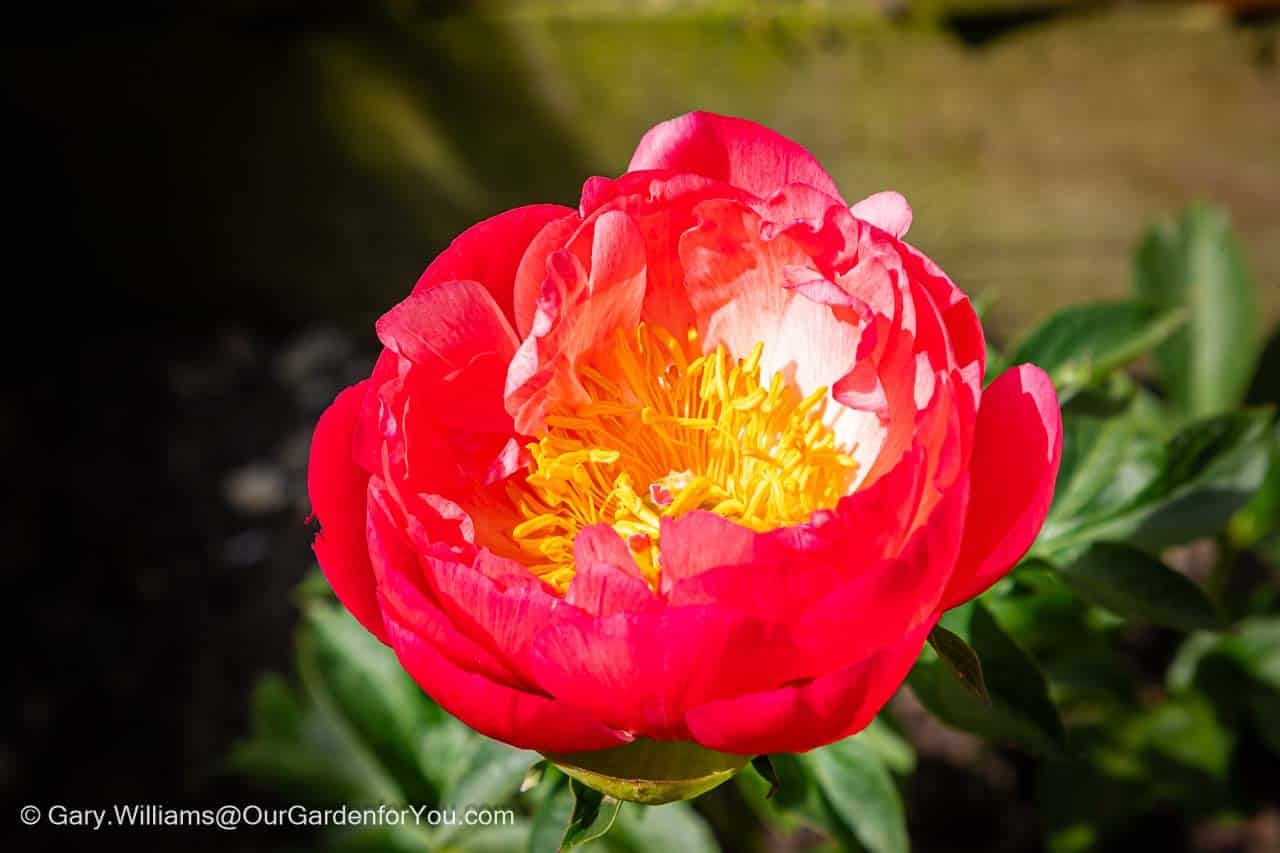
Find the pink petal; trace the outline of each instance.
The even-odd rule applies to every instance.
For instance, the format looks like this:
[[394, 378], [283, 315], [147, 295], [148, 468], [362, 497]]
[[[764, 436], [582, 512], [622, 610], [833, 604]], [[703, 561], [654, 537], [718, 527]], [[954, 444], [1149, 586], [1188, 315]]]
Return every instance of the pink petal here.
[[470, 280], [451, 280], [423, 290], [416, 291], [381, 317], [376, 324], [378, 337], [387, 348], [419, 366], [446, 373], [464, 369], [478, 357], [492, 354], [505, 361], [509, 361], [519, 342], [492, 295], [477, 282]]
[[559, 205], [539, 204], [509, 210], [472, 226], [457, 237], [423, 272], [414, 288], [415, 294], [447, 281], [468, 280], [480, 282], [492, 295], [502, 314], [508, 318], [513, 316], [513, 284], [518, 266], [531, 241], [548, 223], [567, 217], [576, 218], [573, 210]]
[[694, 510], [676, 518], [662, 517], [660, 534], [662, 570], [660, 582], [663, 593], [670, 593], [676, 585], [717, 566], [738, 565], [751, 562], [758, 534], [719, 515], [703, 510]]
[[509, 684], [516, 682], [516, 676], [492, 651], [461, 632], [412, 579], [422, 575], [417, 556], [391, 518], [384, 503], [376, 500], [369, 503], [369, 534], [370, 550], [378, 580], [378, 600], [386, 616], [430, 642], [460, 668]]
[[577, 215], [567, 215], [546, 223], [529, 244], [516, 270], [513, 288], [513, 311], [516, 331], [522, 339], [529, 335], [537, 308], [539, 294], [548, 272], [548, 263], [551, 255], [564, 247], [570, 238], [583, 223]]
[[506, 407], [513, 417], [516, 430], [525, 436], [539, 433], [548, 407], [558, 402], [580, 402], [585, 395], [576, 373], [576, 361], [618, 330], [633, 328], [640, 320], [646, 285], [646, 255], [642, 236], [633, 219], [618, 210], [602, 214], [576, 236], [572, 245], [551, 255], [530, 334], [513, 357], [505, 382]]
[[386, 633], [376, 595], [375, 579], [365, 534], [366, 490], [370, 475], [356, 465], [353, 456], [353, 431], [368, 385], [367, 380], [344, 390], [320, 418], [313, 437], [308, 468], [308, 490], [313, 510], [322, 527], [313, 546], [323, 573], [340, 600], [367, 629], [385, 642]]
[[1061, 456], [1062, 441], [1061, 412], [1052, 383], [1044, 371], [1032, 365], [1021, 365], [1005, 371], [982, 395], [971, 462], [972, 493], [956, 575], [944, 596], [943, 609], [953, 607], [985, 591], [1011, 568], [1033, 543], [1049, 510]]
[[934, 618], [945, 589], [955, 569], [968, 493], [967, 483], [963, 481], [950, 491], [899, 555], [866, 568], [863, 573], [817, 602], [795, 628], [795, 641], [805, 655], [812, 674], [828, 671], [863, 660]]
[[688, 738], [683, 715], [692, 706], [789, 681], [797, 658], [783, 627], [767, 625], [720, 607], [678, 607], [640, 613], [628, 612], [597, 619], [585, 617], [559, 620], [537, 636], [533, 664], [538, 683], [548, 693], [612, 727], [660, 739]]
[[565, 596], [567, 602], [593, 615], [606, 616], [623, 611], [648, 609], [659, 605], [660, 601], [644, 580], [627, 545], [609, 525], [597, 524], [581, 529], [574, 541], [575, 573]]
[[[923, 454], [916, 452], [902, 462], [893, 472], [842, 500], [835, 510], [815, 514], [810, 523], [758, 534], [709, 513], [692, 513], [673, 521], [664, 520], [663, 541], [664, 587], [669, 605], [712, 604], [729, 607], [765, 621], [794, 625], [814, 602], [873, 567], [897, 555], [910, 530], [924, 488]], [[850, 647], [843, 638], [840, 647]]]
[[702, 112], [693, 112], [657, 125], [644, 135], [632, 158], [628, 170], [666, 169], [703, 175], [746, 190], [764, 200], [788, 184], [806, 184], [839, 200], [840, 195], [835, 183], [812, 155], [798, 144], [765, 127], [743, 119]]
[[867, 660], [801, 684], [714, 701], [691, 709], [687, 715], [687, 726], [694, 740], [710, 749], [739, 754], [761, 754], [808, 751], [846, 737], [864, 728], [895, 692], [919, 654], [926, 638], [936, 620], [934, 616], [900, 641]]
[[529, 666], [529, 656], [534, 639], [543, 628], [554, 623], [563, 614], [552, 614], [559, 609], [572, 610], [564, 601], [539, 585], [511, 585], [503, 588], [473, 567], [444, 552], [422, 554], [427, 583], [434, 598], [448, 617], [461, 631], [493, 652], [526, 682], [532, 684]]
[[874, 194], [852, 205], [851, 210], [854, 216], [868, 222], [898, 238], [906, 234], [912, 222], [912, 211], [904, 196], [894, 191], [883, 191]]
[[503, 685], [484, 676], [461, 669], [423, 637], [393, 618], [388, 622], [388, 633], [401, 663], [408, 672], [441, 707], [481, 733], [520, 748], [563, 753], [607, 748], [629, 742], [632, 738], [624, 733], [609, 729], [598, 721], [548, 697]]

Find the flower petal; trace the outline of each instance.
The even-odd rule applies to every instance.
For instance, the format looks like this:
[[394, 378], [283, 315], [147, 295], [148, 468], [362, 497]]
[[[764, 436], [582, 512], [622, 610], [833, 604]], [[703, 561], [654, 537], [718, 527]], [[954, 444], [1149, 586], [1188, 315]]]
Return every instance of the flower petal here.
[[968, 495], [967, 481], [962, 480], [948, 492], [900, 554], [867, 568], [854, 579], [834, 590], [813, 606], [795, 628], [795, 640], [813, 674], [830, 671], [867, 658], [935, 617], [942, 597], [955, 568], [964, 522], [964, 511]]
[[840, 194], [833, 180], [810, 153], [800, 145], [765, 127], [743, 119], [702, 112], [693, 112], [657, 125], [645, 133], [632, 158], [628, 170], [667, 169], [703, 175], [746, 190], [763, 199], [769, 197], [788, 184], [806, 184], [836, 199], [840, 199]]
[[568, 217], [576, 219], [575, 212], [569, 208], [552, 204], [537, 204], [509, 210], [474, 225], [459, 235], [424, 271], [414, 287], [414, 294], [448, 281], [467, 280], [480, 282], [492, 295], [501, 312], [510, 320], [513, 316], [513, 284], [518, 266], [532, 239], [550, 222]]
[[551, 254], [530, 334], [520, 345], [507, 373], [505, 389], [506, 407], [513, 417], [516, 430], [525, 436], [540, 433], [548, 406], [560, 401], [580, 402], [585, 396], [576, 373], [577, 361], [620, 328], [633, 328], [640, 320], [646, 285], [646, 259], [643, 238], [633, 219], [619, 211], [608, 211], [577, 235], [570, 247]]
[[536, 640], [533, 661], [538, 684], [551, 695], [616, 728], [660, 739], [687, 739], [684, 711], [699, 704], [788, 682], [797, 659], [784, 627], [767, 625], [720, 606], [667, 608], [643, 613], [627, 612], [601, 618], [562, 618], [542, 632]]
[[883, 191], [873, 194], [851, 206], [851, 211], [854, 216], [872, 224], [897, 238], [906, 234], [912, 222], [912, 211], [904, 196], [894, 191]]
[[711, 749], [740, 754], [794, 753], [808, 751], [854, 734], [866, 726], [899, 687], [917, 657], [936, 620], [935, 616], [893, 645], [869, 659], [804, 683], [715, 701], [691, 709], [687, 715], [687, 726], [694, 740]]
[[421, 570], [416, 554], [402, 532], [397, 529], [385, 502], [374, 492], [369, 501], [369, 533], [370, 551], [377, 576], [379, 604], [386, 616], [432, 643], [434, 647], [461, 668], [506, 684], [513, 684], [518, 680], [513, 672], [488, 648], [464, 634], [430, 598], [420, 586]]
[[943, 599], [944, 610], [982, 593], [1005, 574], [1031, 546], [1050, 508], [1062, 450], [1061, 412], [1052, 383], [1043, 370], [1032, 365], [1021, 365], [1005, 371], [982, 395], [970, 468], [972, 489], [957, 572]]
[[353, 456], [353, 436], [357, 419], [369, 384], [367, 380], [342, 391], [320, 419], [313, 437], [308, 468], [308, 490], [314, 513], [322, 526], [313, 547], [323, 573], [340, 600], [369, 631], [385, 642], [386, 633], [376, 595], [375, 579], [366, 538], [365, 503], [369, 474], [356, 465]]
[[499, 684], [484, 676], [461, 669], [440, 652], [432, 643], [392, 617], [388, 623], [388, 635], [401, 663], [411, 676], [443, 708], [481, 733], [521, 748], [550, 752], [565, 753], [606, 748], [629, 742], [632, 738], [625, 733], [610, 729], [598, 721], [548, 697]]
[[597, 524], [581, 529], [574, 541], [575, 573], [565, 596], [567, 602], [593, 615], [605, 616], [624, 611], [649, 609], [660, 605], [660, 600], [644, 580], [634, 558], [620, 536], [609, 525]]

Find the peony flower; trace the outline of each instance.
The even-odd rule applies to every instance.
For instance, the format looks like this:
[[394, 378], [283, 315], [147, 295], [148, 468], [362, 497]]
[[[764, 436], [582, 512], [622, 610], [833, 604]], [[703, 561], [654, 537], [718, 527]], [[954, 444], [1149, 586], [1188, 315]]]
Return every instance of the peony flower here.
[[724, 779], [754, 754], [807, 751], [860, 731], [900, 685], [941, 613], [991, 587], [1030, 546], [1049, 508], [1061, 447], [1060, 412], [1050, 380], [1034, 366], [1013, 367], [983, 390], [985, 337], [969, 301], [937, 265], [903, 240], [913, 215], [902, 195], [883, 191], [850, 206], [816, 160], [798, 144], [745, 120], [694, 112], [650, 129], [621, 178], [587, 180], [578, 210], [542, 204], [508, 211], [468, 229], [428, 267], [409, 296], [376, 323], [383, 350], [369, 378], [341, 393], [315, 429], [309, 491], [321, 528], [314, 547], [324, 574], [351, 614], [395, 651], [406, 670], [439, 705], [487, 736], [546, 753], [573, 774], [605, 788], [613, 777], [633, 780], [621, 796], [653, 802], [693, 794]]

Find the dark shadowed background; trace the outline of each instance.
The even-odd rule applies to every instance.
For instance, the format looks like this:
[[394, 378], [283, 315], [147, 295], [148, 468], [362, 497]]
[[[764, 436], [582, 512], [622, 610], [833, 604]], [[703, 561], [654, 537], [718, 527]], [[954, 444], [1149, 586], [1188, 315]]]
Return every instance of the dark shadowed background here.
[[[423, 267], [464, 226], [512, 206], [545, 200], [573, 204], [585, 177], [620, 173], [646, 127], [692, 108], [731, 113], [766, 123], [811, 148], [852, 200], [888, 187], [904, 192], [916, 211], [911, 238], [972, 294], [991, 294], [990, 332], [1002, 339], [1068, 302], [1128, 292], [1130, 254], [1145, 224], [1200, 198], [1228, 209], [1257, 282], [1267, 329], [1280, 317], [1280, 73], [1276, 19], [1265, 3], [1130, 3], [1003, 0], [812, 2], [329, 3], [239, 0], [228, 3], [117, 3], [86, 12], [60, 8], [12, 24], [3, 37], [4, 98], [21, 119], [8, 140], [12, 217], [42, 236], [25, 271], [10, 278], [9, 342], [39, 335], [6, 385], [1, 435], [13, 455], [3, 531], [9, 552], [11, 678], [0, 750], [0, 780], [6, 802], [48, 804], [272, 802], [273, 794], [222, 769], [229, 745], [246, 732], [249, 689], [260, 672], [286, 669], [296, 614], [289, 594], [311, 564], [304, 471], [311, 426], [335, 393], [367, 371], [375, 344], [371, 322], [406, 293]], [[908, 800], [917, 848], [1014, 850], [1034, 849], [1039, 834], [1015, 765], [951, 760], [946, 743], [924, 756]], [[155, 836], [194, 851], [307, 849], [306, 836], [268, 830]], [[34, 292], [58, 303], [31, 315], [19, 310], [16, 295]], [[45, 837], [18, 827], [10, 849], [38, 849]]]

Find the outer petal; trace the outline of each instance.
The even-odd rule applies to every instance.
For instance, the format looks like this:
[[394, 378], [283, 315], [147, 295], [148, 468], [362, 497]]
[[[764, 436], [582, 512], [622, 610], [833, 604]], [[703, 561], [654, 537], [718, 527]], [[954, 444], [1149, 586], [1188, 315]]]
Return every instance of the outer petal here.
[[341, 601], [368, 630], [386, 643], [387, 636], [376, 594], [375, 579], [366, 539], [365, 505], [369, 474], [355, 464], [353, 457], [353, 437], [356, 421], [369, 384], [367, 380], [344, 390], [320, 419], [313, 438], [308, 469], [308, 488], [313, 510], [322, 525], [313, 547], [324, 575]]
[[561, 619], [538, 635], [534, 649], [534, 670], [539, 684], [546, 692], [615, 728], [662, 739], [688, 739], [683, 714], [692, 706], [791, 681], [797, 658], [784, 627], [764, 624], [720, 606], [670, 607], [645, 613], [624, 612], [598, 619], [587, 617]]
[[795, 641], [805, 656], [811, 674], [833, 670], [866, 659], [879, 650], [891, 647], [903, 636], [936, 618], [940, 601], [955, 568], [969, 484], [962, 480], [949, 491], [901, 554], [863, 571], [858, 577], [821, 599], [795, 627]]
[[369, 510], [369, 534], [370, 550], [378, 580], [378, 599], [386, 619], [392, 619], [430, 643], [457, 666], [469, 672], [485, 676], [505, 684], [513, 684], [518, 679], [508, 666], [486, 646], [464, 634], [441, 610], [414, 579], [421, 575], [418, 559], [402, 531], [397, 530], [384, 498], [376, 488], [371, 490]]
[[657, 125], [645, 133], [632, 158], [628, 170], [667, 169], [703, 175], [746, 190], [761, 198], [767, 198], [788, 184], [806, 184], [838, 200], [841, 196], [833, 180], [810, 153], [800, 145], [765, 127], [743, 119], [702, 112], [693, 112]]
[[1032, 365], [1022, 365], [1005, 371], [982, 395], [971, 464], [972, 491], [957, 571], [943, 599], [943, 609], [953, 607], [983, 592], [1004, 575], [1032, 544], [1049, 510], [1061, 456], [1062, 441], [1061, 412], [1052, 383], [1044, 371]]
[[394, 618], [387, 624], [390, 640], [403, 666], [428, 694], [446, 710], [483, 734], [522, 748], [563, 753], [606, 748], [628, 742], [632, 738], [624, 733], [609, 729], [598, 721], [545, 696], [508, 687], [457, 667], [428, 641]]
[[415, 293], [431, 288], [440, 283], [453, 280], [471, 280], [480, 282], [491, 294], [505, 316], [511, 319], [513, 306], [512, 290], [517, 268], [526, 249], [536, 234], [548, 223], [575, 214], [572, 209], [558, 205], [542, 204], [522, 207], [504, 212], [474, 225], [458, 236], [423, 272], [414, 288]]
[[912, 211], [904, 196], [894, 191], [883, 191], [874, 194], [854, 204], [851, 208], [853, 215], [876, 226], [898, 238], [902, 237], [908, 230], [912, 221]]
[[805, 752], [848, 736], [864, 728], [901, 684], [936, 621], [935, 616], [896, 644], [870, 659], [798, 685], [711, 702], [691, 710], [687, 715], [688, 729], [697, 742], [711, 749], [738, 754], [765, 754], [779, 752]]

